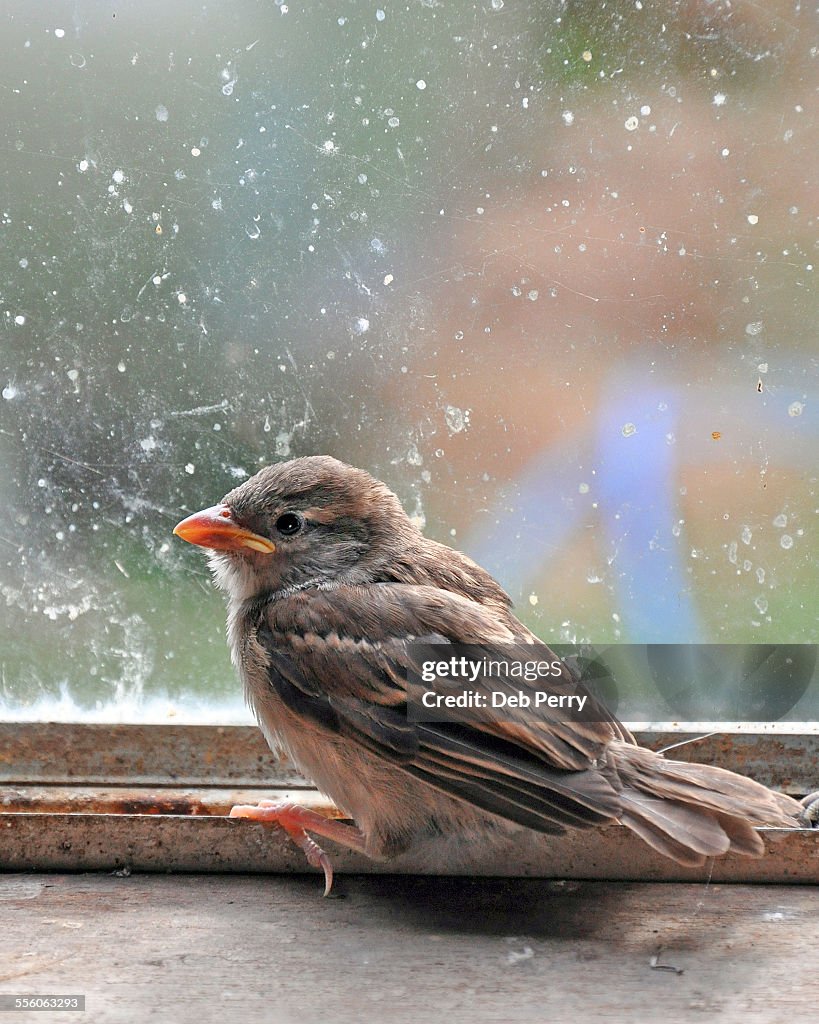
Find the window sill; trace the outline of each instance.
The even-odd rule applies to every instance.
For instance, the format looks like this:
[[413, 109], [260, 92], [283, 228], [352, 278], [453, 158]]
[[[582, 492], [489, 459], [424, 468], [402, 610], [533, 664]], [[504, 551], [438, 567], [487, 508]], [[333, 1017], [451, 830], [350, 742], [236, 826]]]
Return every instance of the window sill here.
[[[224, 816], [231, 805], [267, 798], [293, 799], [329, 814], [339, 813], [289, 765], [274, 758], [255, 727], [105, 725], [12, 723], [0, 725], [0, 747], [5, 753], [0, 768], [0, 870], [133, 870], [144, 871], [309, 872], [302, 853], [277, 829]], [[613, 880], [819, 883], [819, 830], [762, 830], [769, 855], [758, 860], [730, 855], [698, 869], [685, 869], [653, 852], [625, 827], [612, 826], [591, 832], [575, 832], [546, 840], [525, 832], [490, 852], [469, 869], [469, 875]], [[736, 734], [726, 733], [680, 748], [678, 754], [736, 770], [796, 796], [816, 788], [819, 736], [808, 734]], [[332, 849], [334, 865], [340, 873], [457, 874], [444, 860], [433, 864], [406, 855], [381, 865], [348, 851]], [[643, 733], [640, 741], [659, 749], [686, 738], [680, 733]]]

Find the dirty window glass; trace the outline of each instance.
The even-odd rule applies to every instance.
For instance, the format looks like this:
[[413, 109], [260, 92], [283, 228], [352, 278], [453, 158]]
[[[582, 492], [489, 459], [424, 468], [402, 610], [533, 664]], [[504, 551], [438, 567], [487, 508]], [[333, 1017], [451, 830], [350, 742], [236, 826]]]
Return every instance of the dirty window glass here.
[[[202, 554], [171, 537], [172, 526], [270, 461], [323, 451], [369, 469], [392, 485], [429, 535], [464, 549], [497, 574], [526, 622], [549, 642], [799, 644], [816, 639], [816, 455], [819, 430], [816, 360], [816, 21], [811, 6], [790, 2], [411, 2], [107, 3], [33, 4], [8, 0], [4, 16], [0, 137], [0, 369], [2, 702], [6, 717], [242, 718], [245, 714], [224, 641], [222, 599], [211, 587]], [[815, 715], [815, 686], [790, 715]]]

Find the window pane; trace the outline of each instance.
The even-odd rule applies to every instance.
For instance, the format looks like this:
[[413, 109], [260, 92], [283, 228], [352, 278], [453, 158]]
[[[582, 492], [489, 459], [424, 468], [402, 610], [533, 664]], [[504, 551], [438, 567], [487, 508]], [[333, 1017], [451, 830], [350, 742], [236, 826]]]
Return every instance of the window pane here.
[[[323, 451], [369, 469], [393, 486], [430, 535], [466, 550], [493, 571], [511, 592], [521, 617], [547, 641], [797, 643], [816, 639], [816, 289], [814, 12], [794, 3], [591, 4], [487, 1], [475, 4], [255, 3], [228, 5], [76, 2], [40, 5], [6, 3], [0, 167], [2, 369], [0, 583], [4, 600], [2, 698], [10, 714], [142, 715], [241, 703], [224, 644], [222, 600], [212, 591], [202, 555], [170, 537], [181, 514], [212, 503], [263, 463]], [[799, 706], [803, 718], [816, 713], [816, 686]]]

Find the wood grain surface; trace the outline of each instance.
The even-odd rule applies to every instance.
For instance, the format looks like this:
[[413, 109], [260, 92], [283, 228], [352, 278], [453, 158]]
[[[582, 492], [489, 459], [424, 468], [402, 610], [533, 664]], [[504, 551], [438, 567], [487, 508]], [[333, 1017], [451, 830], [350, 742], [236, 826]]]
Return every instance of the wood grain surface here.
[[15, 1013], [9, 1020], [92, 1022], [283, 1022], [287, 1024], [366, 1022], [497, 1024], [584, 1022], [781, 1022], [813, 1014], [812, 951], [819, 947], [817, 895], [815, 887], [577, 882], [351, 875], [338, 879], [336, 896], [325, 900], [314, 876], [0, 874], [0, 992], [86, 994], [86, 1013]]

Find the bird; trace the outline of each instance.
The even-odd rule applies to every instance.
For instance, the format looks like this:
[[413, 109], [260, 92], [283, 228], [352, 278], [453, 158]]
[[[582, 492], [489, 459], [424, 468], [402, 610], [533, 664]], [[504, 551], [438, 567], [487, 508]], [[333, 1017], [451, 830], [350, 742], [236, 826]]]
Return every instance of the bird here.
[[178, 538], [206, 549], [214, 581], [227, 597], [227, 642], [247, 700], [270, 747], [285, 754], [348, 818], [330, 818], [294, 803], [267, 800], [231, 808], [230, 816], [278, 825], [302, 848], [310, 864], [325, 871], [325, 896], [333, 884], [332, 862], [317, 840], [327, 839], [379, 861], [441, 842], [453, 858], [525, 829], [548, 836], [617, 822], [629, 828], [655, 851], [692, 868], [730, 851], [753, 857], [765, 853], [757, 826], [798, 827], [801, 808], [796, 801], [747, 778], [712, 765], [675, 761], [638, 744], [629, 731], [584, 686], [565, 663], [555, 681], [590, 699], [594, 714], [574, 715], [546, 706], [535, 712], [505, 711], [502, 720], [489, 716], [418, 721], [409, 712], [420, 647], [459, 652], [465, 644], [507, 661], [534, 644], [551, 651], [513, 613], [511, 600], [499, 583], [467, 555], [426, 537], [406, 513], [394, 491], [368, 473], [323, 454], [271, 464], [227, 493], [218, 504], [186, 517], [173, 529]]

